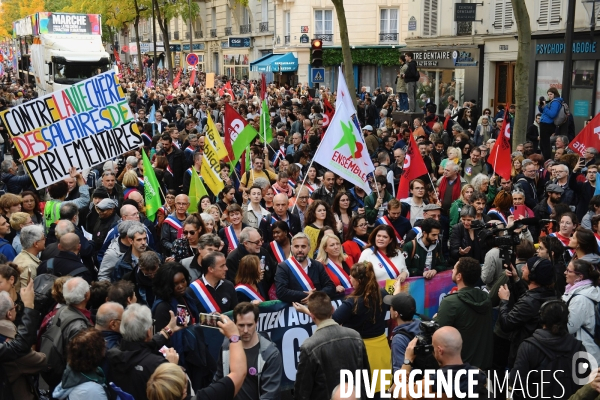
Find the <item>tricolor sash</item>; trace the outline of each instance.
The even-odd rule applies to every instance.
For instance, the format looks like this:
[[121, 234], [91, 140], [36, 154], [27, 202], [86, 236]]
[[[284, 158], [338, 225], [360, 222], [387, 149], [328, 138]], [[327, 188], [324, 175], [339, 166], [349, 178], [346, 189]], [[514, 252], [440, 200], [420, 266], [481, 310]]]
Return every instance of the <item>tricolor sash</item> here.
[[296, 187], [296, 182], [294, 180], [290, 179], [289, 178], [288, 183], [294, 190]]
[[285, 260], [285, 262], [288, 266], [291, 272], [300, 284], [304, 291], [309, 291], [316, 288], [310, 278], [299, 263], [294, 257], [291, 257]]
[[307, 183], [305, 183], [304, 187], [306, 187], [308, 189], [309, 193], [309, 195], [313, 195], [312, 194], [315, 190], [315, 188], [311, 185]]
[[145, 132], [142, 133], [142, 138], [149, 143], [153, 142], [152, 141], [152, 137], [148, 134]]
[[186, 170], [186, 173], [190, 176], [192, 176], [192, 168], [190, 168]]
[[386, 225], [392, 228], [396, 236], [398, 244], [399, 243], [403, 243], [403, 240], [394, 227], [392, 223], [387, 216], [383, 216], [383, 217], [377, 219], [377, 222], [381, 225]]
[[237, 292], [238, 292], [242, 293], [252, 300], [250, 301], [256, 300], [260, 300], [258, 301], [264, 302], [265, 300], [259, 293], [250, 286], [245, 284], [239, 284], [235, 286], [236, 293]]
[[271, 189], [275, 192], [273, 193], [278, 194], [282, 192], [273, 186], [271, 186]]
[[136, 191], [138, 190], [135, 188], [126, 188], [124, 191], [124, 199], [128, 199], [128, 198], [131, 193], [131, 192]]
[[276, 222], [278, 221], [273, 215], [272, 213], [271, 216], [270, 221], [265, 217], [263, 217], [263, 220], [267, 222], [269, 222], [270, 225], [272, 225]]
[[286, 258], [283, 249], [276, 241], [272, 241], [271, 243], [270, 241], [270, 247], [277, 260], [278, 263], [284, 262]]
[[178, 149], [180, 149], [180, 146], [177, 142], [173, 141], [172, 144], [174, 146]]
[[183, 237], [183, 223], [175, 217], [172, 215], [170, 215], [163, 221], [177, 231], [177, 237], [178, 239]]
[[598, 246], [599, 251], [600, 253], [600, 235], [598, 233], [594, 233]]
[[354, 242], [358, 244], [361, 250], [361, 252], [363, 248], [366, 247], [367, 243], [364, 241], [363, 241], [357, 237], [355, 237], [351, 240]]
[[187, 151], [193, 153], [195, 152], [195, 150], [191, 145], [187, 147], [184, 151]]
[[220, 307], [211, 294], [200, 278], [193, 282], [190, 287], [200, 302], [203, 306], [207, 313], [211, 313], [215, 312], [220, 313], [221, 311]]
[[229, 251], [232, 251], [238, 248], [239, 242], [234, 230], [233, 225], [231, 225], [225, 228], [225, 234], [228, 240], [229, 244]]
[[381, 264], [387, 272], [390, 279], [394, 279], [400, 274], [397, 268], [396, 267], [388, 257], [384, 254], [380, 252], [374, 247], [371, 248], [371, 249], [373, 253], [378, 259]]
[[[570, 241], [570, 238], [565, 237], [559, 233], [557, 231], [556, 233], [552, 233], [548, 235], [551, 236], [555, 237], [562, 243], [565, 248], [567, 248]], [[575, 251], [571, 249], [567, 249], [571, 256], [575, 255]]]
[[173, 176], [174, 176], [173, 172], [169, 164], [166, 169], [167, 173], [168, 172]]
[[487, 214], [490, 216], [495, 216], [500, 220], [501, 220], [506, 227], [508, 224], [508, 222], [505, 216], [499, 211], [495, 209], [490, 209]]
[[346, 290], [352, 287], [348, 274], [344, 271], [343, 267], [338, 265], [329, 258], [326, 267], [326, 271], [330, 277], [333, 282], [335, 286], [342, 285]]
[[140, 186], [144, 187], [144, 180], [142, 178], [138, 177], [138, 181]]

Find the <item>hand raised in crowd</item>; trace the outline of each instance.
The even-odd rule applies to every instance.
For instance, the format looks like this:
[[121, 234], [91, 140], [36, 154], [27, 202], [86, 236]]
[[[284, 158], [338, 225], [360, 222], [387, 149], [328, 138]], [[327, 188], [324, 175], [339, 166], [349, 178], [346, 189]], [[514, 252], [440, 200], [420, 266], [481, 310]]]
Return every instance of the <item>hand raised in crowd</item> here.
[[238, 335], [239, 337], [239, 330], [236, 324], [230, 319], [225, 315], [220, 315], [220, 319], [217, 322], [217, 324], [221, 333], [228, 338], [231, 338], [231, 336]]
[[35, 295], [34, 288], [33, 279], [29, 279], [29, 281], [26, 287], [22, 287], [20, 290], [20, 294], [21, 298], [25, 307], [33, 309], [34, 307], [34, 303]]
[[519, 275], [515, 267], [511, 263], [510, 268], [506, 268], [505, 273], [506, 276], [510, 278], [512, 278], [513, 281], [516, 282], [520, 279], [519, 276]]
[[300, 313], [302, 313], [308, 315], [310, 314], [308, 307], [302, 304], [295, 302], [292, 303], [292, 304], [296, 311]]
[[510, 292], [507, 285], [502, 285], [499, 289], [498, 293], [498, 297], [502, 300], [506, 300], [507, 302], [510, 298]]
[[178, 364], [179, 360], [179, 356], [175, 349], [171, 348], [167, 348], [164, 353], [166, 360], [173, 364]]
[[304, 299], [301, 300], [302, 304], [307, 304], [309, 298], [312, 293], [315, 292], [316, 289], [312, 289], [308, 291], [305, 291], [303, 292], [308, 294], [307, 295]]

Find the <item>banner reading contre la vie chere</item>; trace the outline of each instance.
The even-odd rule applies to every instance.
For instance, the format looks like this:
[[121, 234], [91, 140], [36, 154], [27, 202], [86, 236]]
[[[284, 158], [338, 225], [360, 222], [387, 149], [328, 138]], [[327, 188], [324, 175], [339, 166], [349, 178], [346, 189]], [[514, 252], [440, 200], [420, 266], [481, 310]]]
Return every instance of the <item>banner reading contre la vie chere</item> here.
[[68, 177], [70, 168], [74, 166], [79, 171], [95, 166], [129, 151], [140, 147], [143, 143], [138, 128], [117, 77], [114, 71], [109, 71], [80, 82], [60, 91], [55, 92], [4, 111], [0, 116], [20, 155], [25, 169], [38, 190]]

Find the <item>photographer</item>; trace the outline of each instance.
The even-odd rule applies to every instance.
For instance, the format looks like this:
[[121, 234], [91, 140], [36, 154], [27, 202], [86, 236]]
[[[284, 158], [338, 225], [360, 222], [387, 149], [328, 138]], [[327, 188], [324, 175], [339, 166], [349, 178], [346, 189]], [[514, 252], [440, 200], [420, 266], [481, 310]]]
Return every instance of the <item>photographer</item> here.
[[[512, 264], [506, 274], [513, 280], [507, 285], [501, 286], [498, 292], [500, 300], [499, 316], [500, 326], [504, 332], [510, 333], [511, 342], [508, 360], [509, 367], [512, 367], [516, 358], [518, 348], [523, 341], [532, 335], [535, 330], [541, 327], [539, 320], [539, 311], [542, 304], [546, 301], [556, 299], [553, 287], [554, 279], [554, 268], [550, 260], [532, 256], [522, 268], [522, 280]], [[511, 296], [517, 299], [513, 306], [509, 301]]]
[[465, 205], [460, 212], [460, 222], [452, 227], [452, 232], [450, 236], [450, 257], [449, 264], [454, 265], [461, 257], [471, 257], [481, 262], [483, 261], [483, 255], [485, 254], [483, 250], [476, 232], [472, 224], [476, 216], [476, 211], [474, 207], [470, 205]]
[[[452, 388], [453, 395], [458, 390], [464, 393], [470, 392], [469, 383], [470, 379], [468, 372], [470, 370], [477, 370], [478, 368], [463, 360], [461, 354], [464, 354], [463, 340], [459, 331], [452, 327], [442, 327], [433, 334], [432, 341], [432, 346], [434, 349], [434, 356], [440, 367], [436, 373], [444, 375], [447, 381], [451, 371], [453, 377], [460, 376], [458, 387], [454, 386]], [[479, 399], [488, 399], [487, 378], [483, 371], [479, 371], [474, 377], [477, 381], [477, 386], [472, 389]], [[415, 359], [415, 348], [417, 345], [417, 337], [410, 342], [406, 352], [406, 359], [403, 367], [408, 375], [412, 368], [412, 363]], [[433, 387], [428, 391], [434, 394], [437, 390], [435, 383], [437, 380], [436, 375], [432, 375]], [[460, 371], [465, 371], [462, 375], [457, 374]], [[455, 386], [456, 384], [456, 379], [452, 379]]]
[[462, 338], [470, 345], [462, 349], [462, 359], [484, 370], [489, 370], [492, 365], [493, 345], [492, 328], [492, 305], [486, 293], [474, 286], [479, 282], [481, 274], [481, 266], [478, 260], [468, 257], [463, 257], [454, 265], [452, 279], [457, 285], [458, 291], [448, 295], [442, 300], [437, 314], [434, 319], [440, 326], [452, 326], [459, 330]]

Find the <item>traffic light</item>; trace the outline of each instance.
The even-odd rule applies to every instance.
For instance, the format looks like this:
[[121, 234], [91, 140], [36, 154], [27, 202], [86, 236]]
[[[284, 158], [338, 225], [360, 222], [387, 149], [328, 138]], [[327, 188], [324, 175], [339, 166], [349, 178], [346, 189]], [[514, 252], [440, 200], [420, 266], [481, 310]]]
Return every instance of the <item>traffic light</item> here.
[[323, 57], [322, 41], [319, 39], [313, 39], [311, 42], [311, 59], [312, 57], [311, 66], [314, 68], [318, 68], [322, 67], [323, 63], [322, 57]]

